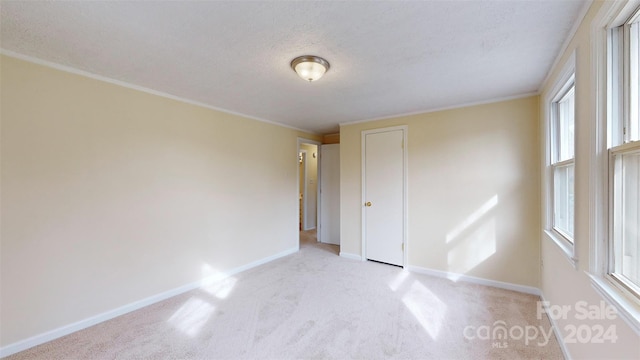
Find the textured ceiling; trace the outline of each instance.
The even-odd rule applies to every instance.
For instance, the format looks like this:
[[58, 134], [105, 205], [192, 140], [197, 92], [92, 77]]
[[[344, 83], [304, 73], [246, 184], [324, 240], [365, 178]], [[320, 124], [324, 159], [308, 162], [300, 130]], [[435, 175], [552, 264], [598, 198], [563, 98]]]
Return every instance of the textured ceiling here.
[[[40, 2], [3, 0], [0, 4], [1, 49], [48, 61], [209, 105], [220, 109], [319, 133], [337, 132], [337, 124], [431, 110], [537, 92], [585, 2], [566, 0], [507, 1], [339, 2], [275, 2], [210, 2], [206, 1], [180, 2]], [[330, 61], [331, 69], [321, 80], [310, 84], [302, 80], [289, 68], [289, 62], [298, 55], [320, 55]]]

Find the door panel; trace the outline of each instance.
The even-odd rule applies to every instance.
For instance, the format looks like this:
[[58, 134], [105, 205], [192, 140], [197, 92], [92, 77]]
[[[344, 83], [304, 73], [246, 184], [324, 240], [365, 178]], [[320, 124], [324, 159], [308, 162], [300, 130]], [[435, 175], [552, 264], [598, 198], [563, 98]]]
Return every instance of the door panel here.
[[302, 231], [304, 227], [304, 203], [303, 199], [304, 195], [305, 171], [304, 156], [306, 155], [302, 152], [299, 152], [299, 182], [298, 186], [299, 194], [299, 230]]
[[321, 179], [320, 184], [320, 209], [321, 213], [320, 220], [321, 221], [319, 238], [321, 242], [338, 245], [340, 244], [340, 144], [321, 145], [320, 156]]
[[384, 132], [370, 133], [365, 135], [364, 188], [364, 227], [365, 255], [366, 259], [379, 261], [400, 266], [404, 264], [403, 244], [404, 238], [404, 151], [403, 147], [404, 129]]

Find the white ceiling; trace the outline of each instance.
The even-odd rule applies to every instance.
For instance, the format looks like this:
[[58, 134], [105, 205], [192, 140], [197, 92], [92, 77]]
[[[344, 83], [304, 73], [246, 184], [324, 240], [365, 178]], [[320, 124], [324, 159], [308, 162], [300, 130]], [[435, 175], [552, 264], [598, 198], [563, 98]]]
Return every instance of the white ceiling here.
[[[286, 2], [274, 1], [252, 2], [214, 2], [206, 1], [174, 2], [35, 2], [2, 0], [0, 8], [1, 44], [3, 49], [180, 97], [221, 109], [318, 133], [336, 132], [342, 123], [425, 111], [537, 92], [585, 4], [584, 0], [480, 1]], [[308, 54], [323, 56], [331, 63], [331, 69], [320, 81], [308, 83], [297, 77], [288, 65], [293, 58]]]

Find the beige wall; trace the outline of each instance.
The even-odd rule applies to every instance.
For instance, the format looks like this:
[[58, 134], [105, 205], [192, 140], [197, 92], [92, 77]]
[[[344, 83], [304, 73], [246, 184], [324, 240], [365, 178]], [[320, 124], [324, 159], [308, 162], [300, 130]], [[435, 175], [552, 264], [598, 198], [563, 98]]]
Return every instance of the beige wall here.
[[[559, 74], [571, 55], [575, 50], [576, 68], [576, 128], [575, 203], [575, 241], [579, 263], [575, 269], [553, 242], [545, 236], [541, 236], [543, 265], [541, 273], [541, 289], [545, 297], [552, 305], [573, 306], [580, 301], [585, 301], [590, 305], [599, 305], [603, 298], [594, 291], [585, 272], [589, 270], [590, 246], [589, 234], [591, 221], [589, 211], [590, 189], [590, 166], [591, 138], [594, 134], [594, 95], [593, 83], [595, 74], [593, 70], [591, 47], [592, 42], [590, 28], [594, 18], [602, 6], [602, 2], [595, 1], [583, 21], [541, 92], [541, 99], [545, 99], [558, 79]], [[585, 358], [640, 358], [640, 337], [621, 319], [611, 321], [601, 320], [597, 322], [606, 329], [613, 324], [618, 338], [615, 343], [606, 342], [602, 344], [587, 343], [566, 344], [571, 356], [576, 359]], [[568, 334], [564, 327], [584, 325], [592, 326], [594, 321], [578, 322], [572, 315], [566, 319], [557, 319], [558, 324], [564, 336]], [[541, 110], [541, 124], [546, 120]], [[544, 150], [545, 144], [542, 140], [539, 147]]]
[[361, 255], [361, 131], [397, 125], [408, 125], [408, 209], [409, 265], [479, 277], [487, 279], [537, 287], [539, 279], [539, 239], [540, 227], [539, 204], [539, 155], [538, 96], [520, 99], [379, 121], [341, 126], [341, 252]]
[[1, 60], [1, 213], [1, 345], [5, 346], [24, 339], [198, 280], [205, 276], [235, 268], [296, 247], [298, 242], [296, 152], [298, 136], [320, 140], [315, 136], [145, 93], [3, 56]]

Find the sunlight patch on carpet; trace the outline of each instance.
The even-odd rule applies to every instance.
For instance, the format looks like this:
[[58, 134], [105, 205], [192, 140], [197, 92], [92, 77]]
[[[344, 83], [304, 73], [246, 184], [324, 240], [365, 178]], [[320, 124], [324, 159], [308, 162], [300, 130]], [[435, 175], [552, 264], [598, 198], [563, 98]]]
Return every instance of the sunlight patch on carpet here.
[[200, 288], [204, 291], [220, 299], [224, 299], [227, 298], [237, 283], [237, 279], [235, 277], [231, 277], [227, 274], [216, 270], [209, 265], [205, 263], [201, 267], [202, 279], [200, 282]]
[[389, 287], [392, 291], [396, 292], [404, 282], [411, 272], [405, 270], [400, 272], [399, 272], [393, 280], [389, 283]]
[[227, 298], [232, 291], [237, 281], [237, 279], [233, 277], [227, 278], [205, 287], [202, 287], [203, 290], [212, 295], [213, 295], [219, 299], [223, 299]]
[[178, 330], [191, 337], [195, 337], [206, 323], [209, 319], [215, 310], [214, 306], [196, 297], [192, 297], [184, 304], [169, 318], [168, 322], [174, 326]]
[[402, 301], [420, 324], [426, 330], [433, 340], [437, 339], [439, 333], [446, 315], [447, 309], [447, 305], [438, 298], [437, 296], [418, 281], [413, 281], [411, 287], [403, 297]]

